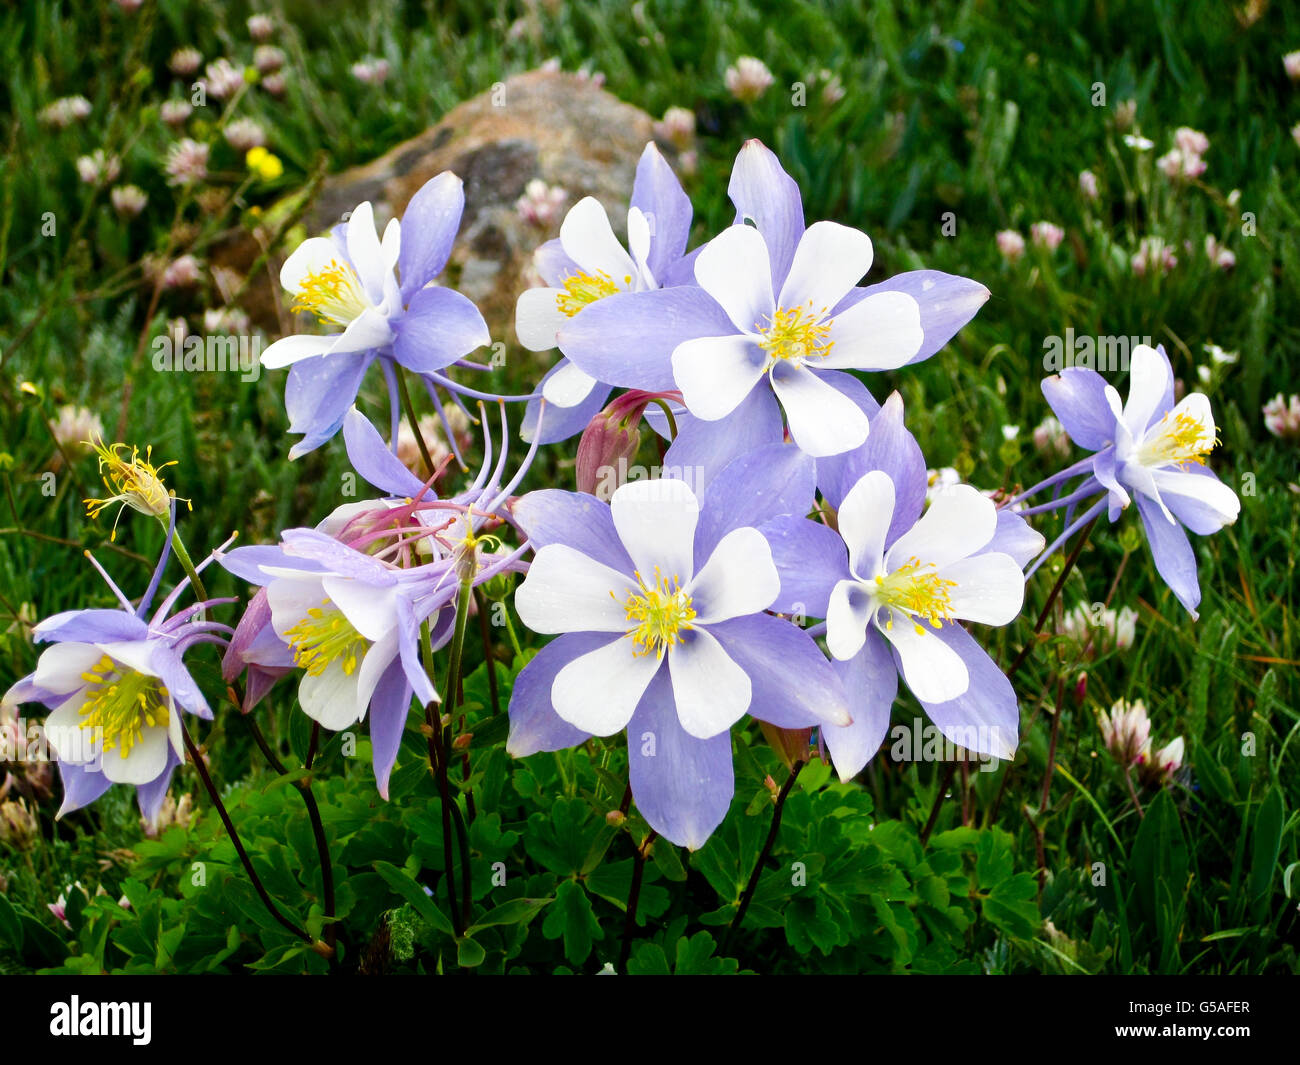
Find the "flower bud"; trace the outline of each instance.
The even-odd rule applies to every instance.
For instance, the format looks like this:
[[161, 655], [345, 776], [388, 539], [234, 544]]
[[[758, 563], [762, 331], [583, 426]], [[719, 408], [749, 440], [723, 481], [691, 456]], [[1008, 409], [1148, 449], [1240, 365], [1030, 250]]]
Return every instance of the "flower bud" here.
[[622, 826], [626, 820], [626, 815], [620, 810], [616, 809], [608, 812], [605, 816], [606, 823], [611, 827], [617, 828]]
[[618, 400], [592, 418], [579, 441], [576, 458], [576, 478], [578, 491], [594, 495], [607, 503], [614, 491], [627, 480], [627, 464], [635, 456], [640, 444], [641, 434], [638, 426], [643, 407], [626, 414], [617, 409]]
[[811, 728], [793, 729], [779, 727], [760, 720], [760, 726], [765, 738], [787, 769], [792, 769], [794, 762], [808, 761], [811, 739]]

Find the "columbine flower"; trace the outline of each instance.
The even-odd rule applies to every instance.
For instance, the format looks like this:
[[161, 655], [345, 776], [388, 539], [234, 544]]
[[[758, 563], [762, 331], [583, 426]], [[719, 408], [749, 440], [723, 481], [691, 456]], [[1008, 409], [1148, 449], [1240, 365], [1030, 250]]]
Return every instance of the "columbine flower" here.
[[117, 213], [125, 217], [134, 217], [140, 214], [148, 203], [148, 197], [140, 188], [134, 185], [115, 186], [110, 193], [110, 202]]
[[1014, 230], [1001, 230], [996, 235], [996, 243], [1000, 254], [1007, 263], [1014, 263], [1022, 257], [1026, 247], [1026, 243], [1022, 235]]
[[261, 363], [268, 368], [291, 367], [285, 394], [291, 432], [305, 434], [289, 453], [293, 459], [320, 446], [338, 431], [370, 364], [377, 358], [395, 362], [421, 374], [442, 370], [491, 340], [485, 322], [473, 303], [458, 292], [431, 284], [448, 260], [464, 206], [463, 186], [457, 176], [447, 171], [430, 180], [409, 202], [404, 222], [390, 221], [380, 242], [370, 202], [362, 203], [327, 237], [308, 238], [289, 257], [280, 271], [280, 282], [295, 298], [293, 310], [312, 312], [323, 325], [342, 330], [325, 336], [297, 334], [276, 341], [261, 354]]
[[585, 373], [612, 384], [651, 391], [681, 390], [686, 408], [678, 418], [679, 433], [666, 459], [667, 464], [716, 469], [755, 445], [783, 439], [783, 406], [795, 441], [809, 454], [830, 455], [848, 451], [865, 440], [868, 419], [879, 407], [864, 385], [844, 369], [891, 369], [928, 357], [945, 344], [988, 298], [987, 288], [967, 279], [928, 270], [913, 271], [864, 288], [853, 287], [872, 262], [871, 241], [863, 233], [826, 221], [805, 229], [800, 191], [772, 153], [757, 141], [748, 142], [738, 156], [729, 187], [739, 222], [694, 255], [696, 284], [647, 292], [618, 294], [590, 306], [558, 333], [561, 350]]
[[774, 82], [774, 78], [770, 71], [762, 61], [754, 57], [742, 56], [725, 71], [724, 79], [727, 90], [738, 100], [745, 102], [755, 102]]
[[96, 149], [91, 154], [79, 157], [76, 166], [80, 179], [83, 183], [91, 185], [106, 184], [116, 180], [120, 173], [120, 163], [116, 156], [109, 156], [101, 149]]
[[222, 57], [208, 64], [205, 70], [205, 82], [208, 92], [219, 100], [224, 100], [234, 95], [244, 84], [243, 72], [237, 68], [227, 59]]
[[813, 639], [793, 625], [763, 611], [793, 609], [763, 523], [788, 514], [800, 522], [812, 500], [811, 463], [786, 445], [770, 445], [718, 472], [702, 501], [683, 480], [635, 481], [618, 488], [608, 507], [588, 495], [556, 491], [533, 492], [513, 507], [537, 554], [514, 600], [522, 620], [536, 632], [561, 634], [533, 659], [516, 680], [510, 707], [511, 733], [506, 747], [514, 757], [576, 745], [590, 736], [629, 731], [630, 787], [639, 810], [653, 828], [672, 842], [697, 850], [725, 816], [733, 793], [730, 727], [747, 713], [785, 728], [848, 722], [843, 691]]
[[1292, 395], [1289, 401], [1279, 392], [1275, 397], [1266, 403], [1262, 409], [1266, 429], [1271, 434], [1282, 439], [1300, 439], [1300, 395]]
[[944, 735], [971, 751], [1010, 759], [1018, 742], [1019, 714], [1015, 695], [1004, 675], [959, 621], [1005, 626], [1020, 613], [1024, 592], [1023, 564], [1042, 548], [1043, 539], [1013, 512], [997, 509], [992, 501], [967, 484], [941, 490], [923, 515], [921, 510], [926, 491], [925, 465], [918, 446], [903, 424], [903, 405], [896, 392], [874, 419], [867, 447], [855, 455], [847, 490], [838, 506], [838, 528], [843, 541], [835, 553], [812, 556], [805, 564], [806, 578], [822, 590], [807, 606], [809, 615], [825, 616], [827, 645], [847, 692], [852, 694], [850, 727], [825, 727], [821, 733], [842, 779], [848, 780], [862, 769], [884, 738], [900, 675]]
[[162, 104], [160, 110], [160, 116], [164, 123], [173, 127], [180, 127], [188, 120], [194, 110], [189, 102], [181, 99], [169, 99]]
[[1150, 724], [1144, 702], [1138, 699], [1130, 703], [1121, 699], [1113, 704], [1108, 714], [1101, 715], [1099, 722], [1106, 749], [1123, 768], [1137, 764], [1149, 746]]
[[52, 710], [45, 724], [46, 736], [58, 760], [65, 793], [59, 816], [91, 803], [114, 783], [134, 784], [142, 815], [148, 820], [157, 815], [172, 773], [183, 757], [181, 711], [211, 720], [212, 712], [181, 658], [197, 642], [223, 642], [229, 627], [214, 622], [190, 620], [220, 600], [196, 604], [168, 617], [168, 613], [188, 586], [188, 578], [180, 583], [148, 621], [144, 620], [170, 554], [170, 532], [150, 586], [136, 609], [100, 569], [124, 609], [74, 610], [55, 615], [34, 627], [34, 640], [54, 644], [42, 653], [34, 672], [16, 683], [8, 694], [21, 702], [38, 701]]
[[250, 118], [240, 118], [229, 123], [226, 127], [224, 133], [225, 138], [232, 148], [241, 153], [246, 152], [255, 147], [263, 146], [266, 141], [266, 133], [259, 123]]
[[515, 201], [515, 210], [523, 221], [544, 229], [549, 227], [559, 215], [560, 210], [568, 196], [567, 190], [559, 186], [550, 186], [540, 179], [532, 179], [527, 183], [524, 193]]
[[170, 71], [179, 76], [189, 76], [196, 72], [202, 63], [202, 54], [194, 47], [182, 47], [173, 52], [168, 64]]
[[[546, 286], [523, 291], [516, 305], [516, 332], [523, 347], [540, 352], [556, 346], [558, 333], [594, 304], [621, 293], [650, 291], [690, 280], [680, 267], [692, 219], [692, 207], [672, 170], [654, 145], [647, 143], [638, 163], [627, 219], [628, 249], [621, 246], [599, 201], [589, 196], [575, 204], [566, 215], [558, 239], [546, 242], [534, 254], [534, 265]], [[545, 443], [560, 441], [582, 430], [607, 399], [611, 389], [563, 358], [543, 379], [540, 390], [549, 405]], [[529, 440], [538, 409], [532, 404], [522, 429]]]
[[1032, 224], [1030, 228], [1031, 239], [1034, 244], [1045, 249], [1050, 252], [1055, 250], [1060, 244], [1064, 237], [1064, 231], [1061, 227], [1046, 221], [1041, 221]]
[[1286, 74], [1293, 81], [1300, 81], [1300, 49], [1286, 54], [1282, 58], [1282, 60]]
[[92, 106], [84, 96], [74, 95], [57, 100], [43, 108], [37, 118], [44, 124], [59, 128], [64, 128], [89, 116], [92, 111]]
[[210, 145], [188, 138], [184, 138], [171, 146], [166, 157], [165, 169], [169, 184], [177, 186], [188, 186], [206, 179]]
[[1135, 498], [1158, 572], [1194, 618], [1200, 599], [1195, 557], [1182, 526], [1205, 536], [1236, 520], [1241, 506], [1237, 496], [1204, 465], [1218, 438], [1207, 396], [1194, 392], [1175, 404], [1173, 371], [1163, 349], [1139, 345], [1132, 352], [1128, 400], [1122, 404], [1118, 392], [1094, 370], [1072, 367], [1044, 380], [1041, 387], [1048, 402], [1075, 443], [1096, 452], [1091, 461], [1092, 477], [1079, 492], [1094, 484], [1104, 488], [1108, 495], [1087, 512], [1089, 519], [1108, 505], [1111, 522]]
[[1090, 170], [1085, 170], [1080, 172], [1078, 179], [1079, 188], [1081, 193], [1087, 200], [1094, 201], [1098, 199], [1099, 193], [1098, 183], [1096, 175]]

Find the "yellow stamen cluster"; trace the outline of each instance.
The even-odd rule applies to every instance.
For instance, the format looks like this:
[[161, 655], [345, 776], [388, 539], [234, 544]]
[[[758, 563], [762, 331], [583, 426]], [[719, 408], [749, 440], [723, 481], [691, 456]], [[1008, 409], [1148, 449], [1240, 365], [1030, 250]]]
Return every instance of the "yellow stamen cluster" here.
[[[618, 287], [610, 276], [602, 271], [595, 274], [577, 273], [565, 279], [563, 283], [563, 291], [556, 295], [557, 310], [568, 317], [573, 317], [590, 304], [619, 291]], [[625, 284], [631, 284], [632, 278], [628, 276], [624, 278]]]
[[306, 617], [293, 626], [285, 630], [297, 665], [313, 676], [320, 676], [332, 662], [341, 660], [344, 674], [351, 675], [356, 669], [360, 658], [369, 643], [356, 630], [339, 609], [326, 598], [319, 607], [309, 609]]
[[[667, 578], [656, 566], [654, 583], [648, 585], [639, 572], [635, 574], [641, 589], [640, 594], [631, 592], [623, 603], [630, 628], [628, 632], [634, 645], [634, 656], [639, 657], [654, 653], [660, 660], [668, 648], [680, 642], [680, 631], [693, 629], [692, 622], [696, 615], [690, 597], [681, 590], [679, 577]], [[611, 597], [618, 598], [611, 590]]]
[[1141, 447], [1139, 456], [1144, 465], [1157, 466], [1172, 463], [1184, 468], [1188, 463], [1205, 464], [1207, 456], [1218, 443], [1217, 427], [1205, 425], [1185, 412], [1171, 412], [1165, 415]]
[[299, 284], [299, 289], [291, 309], [296, 312], [305, 310], [314, 313], [320, 321], [345, 326], [361, 315], [369, 304], [356, 273], [348, 266], [335, 259], [320, 270], [308, 273]]
[[78, 723], [82, 729], [100, 730], [103, 737], [103, 750], [107, 752], [120, 746], [121, 757], [126, 758], [135, 745], [141, 742], [145, 727], [166, 726], [169, 722], [169, 694], [158, 678], [120, 667], [105, 654], [92, 668], [80, 676], [89, 686], [86, 701], [80, 711], [83, 719]]
[[[952, 621], [951, 589], [957, 586], [957, 582], [939, 577], [931, 564], [921, 562], [915, 557], [889, 574], [876, 576], [874, 598], [880, 605], [894, 608], [927, 620], [936, 629], [941, 628], [943, 621]], [[921, 635], [925, 630], [919, 622], [914, 622], [916, 632]], [[893, 620], [892, 615], [886, 623], [886, 629], [892, 629]]]
[[132, 447], [129, 460], [122, 456], [128, 446], [120, 442], [107, 447], [101, 439], [86, 442], [96, 451], [101, 476], [105, 485], [113, 494], [105, 499], [88, 498], [83, 501], [91, 518], [97, 518], [102, 511], [114, 503], [121, 503], [139, 512], [161, 519], [168, 517], [172, 496], [159, 475], [161, 470], [177, 463], [171, 461], [156, 467], [151, 462], [151, 447], [146, 449], [146, 456], [141, 460], [137, 447]]
[[834, 344], [830, 337], [832, 320], [826, 318], [827, 310], [815, 311], [810, 301], [807, 306], [776, 309], [765, 325], [760, 323], [756, 327], [762, 336], [759, 344], [771, 361], [784, 360], [798, 362], [808, 358], [820, 358], [830, 354]]

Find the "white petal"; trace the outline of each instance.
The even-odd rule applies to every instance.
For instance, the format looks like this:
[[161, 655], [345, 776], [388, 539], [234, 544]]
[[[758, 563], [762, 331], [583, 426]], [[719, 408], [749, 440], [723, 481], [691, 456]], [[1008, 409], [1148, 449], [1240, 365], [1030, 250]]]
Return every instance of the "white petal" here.
[[335, 262], [343, 263], [344, 257], [339, 248], [332, 239], [325, 237], [313, 237], [305, 240], [288, 256], [280, 271], [280, 283], [286, 291], [297, 294], [302, 282], [309, 274], [318, 273]]
[[685, 589], [691, 597], [697, 614], [696, 624], [708, 624], [760, 612], [768, 608], [780, 593], [780, 577], [773, 561], [769, 544], [757, 528], [743, 527], [732, 530], [722, 538], [700, 571]]
[[705, 337], [684, 341], [673, 350], [672, 361], [674, 380], [682, 392], [685, 405], [693, 415], [709, 421], [720, 419], [731, 413], [749, 394], [764, 372], [766, 356], [750, 336], [739, 335], [727, 337]]
[[1151, 476], [1161, 495], [1185, 496], [1195, 500], [1212, 509], [1221, 519], [1224, 524], [1230, 524], [1236, 521], [1240, 511], [1240, 501], [1236, 493], [1227, 485], [1213, 478], [1173, 469], [1151, 471]]
[[801, 238], [777, 302], [778, 306], [789, 309], [811, 303], [815, 311], [827, 313], [846, 296], [871, 267], [873, 256], [872, 242], [865, 233], [834, 222], [820, 221], [808, 227]]
[[385, 229], [381, 242], [381, 255], [384, 265], [386, 274], [391, 274], [396, 267], [400, 254], [401, 241], [400, 226], [400, 221], [394, 217], [389, 222]]
[[867, 439], [869, 424], [866, 414], [848, 397], [822, 380], [805, 366], [789, 366], [779, 365], [774, 367], [771, 377], [773, 387], [784, 409], [792, 438], [801, 450], [815, 458], [840, 454], [858, 447]]
[[677, 578], [685, 587], [694, 575], [693, 552], [694, 536], [699, 514], [699, 502], [685, 481], [673, 479], [629, 481], [616, 490], [611, 498], [611, 512], [618, 535], [644, 581], [654, 582], [656, 567], [665, 578]]
[[115, 783], [142, 785], [155, 781], [165, 768], [170, 744], [167, 726], [145, 727], [140, 741], [132, 746], [128, 755], [123, 758], [121, 745], [102, 753], [102, 770], [105, 777]]
[[627, 632], [629, 625], [623, 603], [636, 584], [630, 578], [566, 545], [552, 544], [541, 548], [532, 562], [527, 577], [516, 591], [515, 606], [524, 624], [534, 631], [545, 634], [588, 631], [605, 632]]
[[886, 370], [898, 368], [915, 356], [920, 349], [923, 339], [919, 307], [916, 300], [908, 294], [895, 291], [884, 291], [869, 296], [833, 318], [830, 333], [834, 348], [817, 364], [828, 368], [849, 368], [865, 370]]
[[668, 653], [670, 675], [678, 718], [685, 732], [699, 739], [708, 739], [725, 731], [747, 712], [752, 698], [752, 686], [749, 676], [728, 655], [716, 638], [703, 629], [695, 629], [684, 635], [682, 642], [672, 646]]
[[47, 716], [43, 726], [46, 738], [60, 760], [80, 764], [97, 761], [102, 737], [98, 730], [81, 728], [82, 712], [88, 694], [84, 690], [71, 696]]
[[304, 712], [323, 727], [332, 731], [339, 731], [362, 720], [367, 705], [359, 700], [359, 669], [347, 675], [340, 660], [333, 661], [318, 675], [304, 673], [299, 688], [299, 702]]
[[569, 210], [561, 226], [560, 239], [564, 252], [588, 274], [604, 273], [621, 289], [630, 288], [635, 278], [636, 268], [631, 258], [615, 236], [603, 206], [594, 198], [589, 196], [582, 199]]
[[1130, 365], [1129, 395], [1123, 409], [1123, 420], [1134, 437], [1140, 438], [1156, 413], [1166, 389], [1170, 384], [1170, 374], [1165, 362], [1154, 348], [1146, 345], [1136, 345], [1132, 351]]
[[543, 395], [547, 402], [559, 407], [573, 407], [585, 400], [597, 383], [597, 380], [581, 370], [571, 361], [565, 360], [543, 385]]
[[997, 523], [996, 506], [971, 485], [951, 485], [936, 494], [928, 509], [915, 526], [899, 538], [890, 548], [886, 558], [886, 570], [893, 572], [914, 558], [925, 564], [941, 567], [972, 554], [989, 542], [995, 532]]
[[356, 672], [357, 682], [356, 700], [359, 706], [367, 707], [382, 676], [399, 652], [399, 634], [395, 627], [367, 650]]
[[397, 591], [395, 587], [383, 588], [337, 575], [330, 575], [323, 578], [322, 582], [325, 593], [360, 635], [373, 642], [381, 639], [396, 627], [396, 601]]
[[556, 288], [532, 288], [521, 293], [516, 304], [516, 333], [522, 346], [532, 351], [544, 351], [556, 346], [556, 333], [571, 320], [558, 308], [557, 299], [564, 291]]
[[153, 645], [149, 641], [132, 640], [124, 641], [101, 642], [97, 645], [101, 650], [116, 662], [146, 676], [157, 677], [158, 673], [152, 662]]
[[956, 581], [956, 587], [949, 589], [953, 617], [990, 625], [1007, 625], [1018, 616], [1024, 600], [1024, 575], [1018, 564], [1008, 555], [995, 552], [959, 560], [941, 568], [937, 575], [944, 579]]
[[335, 341], [335, 336], [320, 336], [308, 334], [297, 334], [284, 337], [268, 346], [260, 355], [261, 366], [272, 369], [285, 367], [302, 359], [324, 354], [331, 350]]
[[372, 205], [367, 201], [357, 206], [349, 217], [346, 233], [348, 256], [366, 293], [372, 304], [380, 304], [384, 294], [384, 274], [392, 271], [386, 268], [380, 242], [376, 231]]
[[650, 221], [639, 208], [633, 207], [628, 211], [628, 248], [639, 272], [637, 290], [654, 289], [658, 286], [647, 262], [650, 251], [652, 234]]
[[848, 548], [851, 572], [862, 579], [871, 579], [882, 571], [884, 544], [895, 506], [895, 492], [893, 482], [887, 474], [879, 470], [872, 470], [863, 476], [845, 496], [837, 516], [838, 529]]
[[851, 660], [862, 648], [866, 639], [866, 631], [874, 611], [870, 595], [861, 582], [851, 579], [839, 581], [832, 591], [829, 601], [827, 621], [827, 646], [833, 658], [843, 661]]
[[328, 597], [324, 590], [321, 577], [315, 573], [298, 577], [278, 577], [266, 586], [268, 603], [272, 614], [272, 627], [278, 637], [287, 644], [286, 631], [307, 618], [309, 610], [323, 607]]
[[892, 613], [893, 623], [891, 627], [880, 626], [881, 630], [898, 653], [904, 679], [918, 699], [933, 703], [943, 703], [964, 694], [969, 686], [969, 674], [964, 662], [958, 654], [933, 633], [904, 613], [885, 610], [886, 615]]
[[632, 640], [624, 637], [615, 639], [603, 647], [575, 659], [558, 672], [552, 684], [552, 704], [558, 716], [585, 732], [600, 736], [612, 735], [625, 727], [631, 719], [642, 696], [662, 663], [655, 655], [634, 656]]
[[742, 331], [755, 333], [768, 324], [775, 309], [769, 254], [765, 240], [753, 226], [733, 225], [717, 236], [702, 249], [696, 259], [694, 271], [698, 284], [721, 305], [734, 324]]
[[393, 334], [389, 320], [385, 314], [374, 308], [366, 308], [360, 315], [349, 323], [342, 333], [335, 337], [327, 352], [329, 354], [339, 354], [359, 352], [384, 346], [392, 340]]
[[99, 661], [104, 654], [96, 645], [72, 642], [55, 643], [43, 651], [38, 661], [32, 681], [39, 687], [54, 694], [67, 694], [85, 686], [87, 682], [80, 676]]

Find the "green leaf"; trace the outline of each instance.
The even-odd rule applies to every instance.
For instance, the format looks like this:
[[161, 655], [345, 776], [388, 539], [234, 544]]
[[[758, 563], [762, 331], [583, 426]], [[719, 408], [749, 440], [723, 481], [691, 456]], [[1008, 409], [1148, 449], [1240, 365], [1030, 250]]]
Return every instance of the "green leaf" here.
[[1256, 815], [1252, 835], [1252, 855], [1249, 885], [1249, 898], [1256, 903], [1267, 895], [1279, 856], [1285, 813], [1281, 793], [1276, 783], [1269, 791], [1259, 808]]
[[591, 953], [593, 941], [604, 939], [604, 933], [593, 912], [590, 899], [581, 884], [574, 880], [568, 880], [561, 883], [557, 889], [556, 896], [543, 925], [543, 934], [548, 940], [563, 937], [565, 954], [568, 960], [575, 965], [581, 965]]
[[995, 885], [983, 901], [982, 911], [985, 918], [1008, 934], [1023, 939], [1032, 938], [1038, 930], [1041, 920], [1036, 900], [1037, 887], [1033, 874], [1025, 872], [1010, 877]]
[[374, 869], [429, 925], [449, 936], [454, 936], [454, 929], [449, 919], [444, 915], [431, 896], [426, 893], [425, 889], [404, 871], [386, 862], [381, 861], [374, 863]]
[[494, 926], [527, 923], [541, 910], [554, 901], [554, 896], [545, 898], [516, 898], [497, 906], [476, 921], [469, 931]]
[[24, 938], [22, 922], [17, 912], [4, 895], [0, 895], [0, 942], [9, 948], [16, 954], [21, 955]]
[[484, 948], [472, 938], [467, 937], [458, 941], [457, 960], [459, 965], [466, 968], [474, 968], [481, 964], [487, 955]]
[[1167, 790], [1162, 790], [1147, 807], [1132, 848], [1130, 863], [1137, 901], [1147, 920], [1155, 926], [1161, 919], [1156, 896], [1156, 884], [1177, 885], [1179, 900], [1187, 878], [1188, 854], [1176, 807]]

